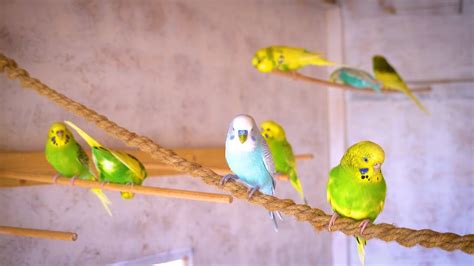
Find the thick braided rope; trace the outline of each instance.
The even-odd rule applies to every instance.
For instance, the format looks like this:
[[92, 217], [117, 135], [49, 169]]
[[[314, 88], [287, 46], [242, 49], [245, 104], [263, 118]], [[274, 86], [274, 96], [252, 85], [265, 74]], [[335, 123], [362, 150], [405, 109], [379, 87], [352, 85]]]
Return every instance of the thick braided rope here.
[[[179, 156], [171, 150], [165, 149], [148, 138], [129, 131], [83, 105], [74, 101], [50, 88], [36, 79], [30, 77], [26, 70], [19, 68], [15, 61], [0, 53], [0, 72], [6, 72], [8, 78], [19, 80], [23, 88], [29, 88], [46, 97], [65, 109], [77, 115], [86, 119], [105, 131], [110, 135], [119, 139], [129, 146], [137, 148], [149, 154], [154, 158], [160, 160], [181, 172], [190, 174], [201, 178], [204, 183], [217, 187], [231, 193], [236, 198], [247, 200], [252, 203], [261, 205], [270, 211], [279, 211], [284, 214], [296, 217], [300, 221], [308, 221], [316, 230], [327, 229], [330, 217], [321, 210], [305, 205], [295, 204], [292, 200], [279, 198], [262, 194], [257, 192], [251, 200], [247, 199], [247, 190], [244, 185], [234, 182], [229, 182], [222, 186], [218, 184], [222, 177], [211, 170], [196, 163], [190, 162]], [[397, 228], [392, 224], [369, 224], [364, 232], [364, 238], [368, 239], [377, 238], [388, 242], [395, 241], [401, 245], [411, 247], [417, 244], [429, 248], [437, 247], [448, 251], [461, 250], [469, 254], [474, 254], [474, 234], [461, 236], [453, 233], [441, 233], [427, 229], [419, 230], [404, 228]], [[358, 235], [360, 222], [346, 218], [339, 218], [332, 228], [347, 235]]]

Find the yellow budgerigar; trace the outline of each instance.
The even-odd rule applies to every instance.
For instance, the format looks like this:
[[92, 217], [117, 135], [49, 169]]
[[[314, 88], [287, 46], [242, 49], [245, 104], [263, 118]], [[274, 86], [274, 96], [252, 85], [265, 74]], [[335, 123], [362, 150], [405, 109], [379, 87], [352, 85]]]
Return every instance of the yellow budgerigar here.
[[375, 77], [378, 81], [382, 82], [385, 88], [390, 89], [401, 91], [414, 101], [417, 106], [423, 111], [428, 114], [430, 113], [417, 98], [413, 94], [401, 77], [397, 72], [388, 62], [383, 56], [379, 55], [375, 55], [373, 58], [373, 69]]
[[255, 54], [252, 60], [253, 66], [262, 72], [270, 72], [274, 70], [287, 71], [295, 71], [308, 65], [323, 66], [330, 66], [336, 64], [325, 59], [319, 54], [313, 53], [303, 48], [299, 48], [282, 46], [272, 46], [260, 49]]

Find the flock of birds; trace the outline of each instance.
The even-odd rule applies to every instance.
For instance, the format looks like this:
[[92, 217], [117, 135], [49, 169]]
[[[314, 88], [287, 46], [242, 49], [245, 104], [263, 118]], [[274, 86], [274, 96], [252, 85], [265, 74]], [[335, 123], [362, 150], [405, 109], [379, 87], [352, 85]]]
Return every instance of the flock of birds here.
[[[242, 114], [237, 116], [230, 122], [225, 144], [225, 156], [232, 173], [224, 176], [221, 181], [221, 185], [232, 179], [242, 183], [249, 187], [248, 198], [252, 197], [256, 191], [269, 195], [275, 195], [275, 179], [277, 175], [288, 175], [291, 184], [305, 203], [307, 203], [300, 180], [297, 175], [295, 159], [292, 148], [281, 125], [271, 120], [265, 121], [258, 126], [250, 115]], [[329, 231], [339, 216], [360, 220], [360, 236], [356, 236], [360, 261], [364, 266], [365, 258], [364, 247], [367, 241], [362, 237], [364, 230], [369, 223], [374, 221], [383, 208], [386, 194], [386, 185], [381, 169], [384, 159], [384, 151], [379, 145], [370, 141], [362, 141], [351, 146], [343, 156], [339, 164], [330, 171], [327, 186], [327, 198], [334, 211], [328, 227]], [[138, 159], [129, 154], [111, 149], [102, 145], [70, 121], [52, 123], [50, 127], [45, 146], [46, 159], [57, 172], [53, 180], [60, 176], [69, 177], [73, 186], [75, 178], [118, 184], [141, 185], [147, 175], [146, 169]], [[332, 81], [360, 88], [371, 88], [379, 92], [383, 87], [402, 91], [411, 97], [423, 111], [427, 111], [413, 95], [400, 77], [382, 56], [373, 57], [375, 78], [365, 71], [346, 67], [339, 68], [330, 75]], [[279, 46], [274, 46], [258, 50], [251, 63], [260, 71], [267, 72], [277, 69], [283, 71], [295, 71], [307, 65], [327, 66], [335, 64], [304, 49]], [[97, 177], [89, 164], [89, 158], [68, 127], [74, 130], [90, 145], [93, 163], [97, 171]], [[111, 202], [101, 189], [90, 189], [98, 198], [108, 214], [113, 216], [109, 206]], [[278, 212], [269, 212], [276, 232], [278, 229], [276, 217], [282, 218]], [[122, 199], [131, 199], [134, 195], [130, 192], [121, 192]]]
[[[372, 59], [374, 76], [363, 70], [351, 67], [343, 66], [332, 72], [329, 79], [331, 81], [340, 84], [348, 85], [360, 89], [364, 89], [369, 88], [377, 92], [381, 92], [382, 88], [388, 90], [397, 90], [407, 95], [423, 111], [428, 114], [430, 113], [413, 94], [404, 81], [394, 68], [382, 55], [375, 55]], [[252, 60], [252, 64], [260, 71], [266, 73], [276, 70], [285, 72], [292, 71], [296, 71], [308, 65], [321, 66], [333, 66], [338, 64], [325, 59], [320, 55], [309, 51], [303, 48], [299, 48], [282, 46], [270, 46], [257, 51]]]

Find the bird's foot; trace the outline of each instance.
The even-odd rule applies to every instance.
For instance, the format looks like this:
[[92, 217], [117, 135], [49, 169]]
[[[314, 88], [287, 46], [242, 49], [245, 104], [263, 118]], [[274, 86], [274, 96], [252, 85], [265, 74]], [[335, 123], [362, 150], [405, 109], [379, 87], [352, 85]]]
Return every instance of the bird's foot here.
[[334, 224], [336, 220], [339, 216], [336, 212], [334, 212], [329, 222], [328, 229], [330, 232], [331, 230], [331, 228]]
[[232, 174], [228, 174], [224, 176], [223, 176], [221, 180], [220, 181], [220, 185], [223, 185], [231, 179], [236, 180], [240, 178], [236, 175]]
[[111, 183], [107, 181], [104, 182], [102, 182], [100, 186], [100, 187], [103, 191], [105, 185]]
[[129, 182], [125, 184], [129, 186], [130, 186], [130, 191], [128, 192], [132, 193], [134, 185], [134, 183], [133, 182]]
[[74, 182], [76, 182], [76, 180], [77, 176], [73, 176], [71, 179], [71, 183], [70, 181], [71, 186], [74, 186]]
[[56, 184], [57, 184], [57, 178], [61, 176], [61, 174], [57, 173], [53, 176], [53, 183]]
[[260, 189], [257, 185], [256, 187], [250, 188], [249, 187], [248, 194], [248, 199], [251, 199], [255, 192]]
[[293, 80], [297, 80], [297, 74], [298, 74], [296, 70], [294, 71], [289, 72], [291, 73], [292, 77]]
[[370, 220], [368, 219], [366, 219], [362, 221], [359, 225], [360, 231], [360, 235], [363, 235], [363, 233], [365, 229], [370, 222]]
[[278, 211], [276, 211], [274, 212], [277, 217], [282, 221], [283, 221], [283, 219], [281, 213]]

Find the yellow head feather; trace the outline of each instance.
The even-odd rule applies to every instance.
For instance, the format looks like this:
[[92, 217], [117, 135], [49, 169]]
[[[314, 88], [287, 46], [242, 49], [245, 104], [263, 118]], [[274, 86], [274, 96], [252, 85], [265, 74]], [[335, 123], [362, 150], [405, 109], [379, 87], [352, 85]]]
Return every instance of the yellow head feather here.
[[385, 157], [384, 151], [381, 146], [373, 142], [369, 141], [362, 141], [353, 145], [348, 149], [344, 155], [341, 160], [341, 165], [345, 165], [355, 167], [361, 170], [366, 169], [365, 175], [369, 177], [375, 177], [371, 179], [371, 182], [381, 181], [378, 177], [381, 173], [381, 167], [384, 161]]
[[49, 130], [48, 135], [47, 141], [51, 143], [53, 145], [57, 147], [61, 147], [69, 143], [73, 140], [74, 140], [74, 137], [65, 124], [60, 122], [56, 122], [51, 125]]
[[276, 140], [281, 141], [286, 139], [286, 135], [284, 130], [283, 127], [274, 121], [270, 120], [266, 120], [268, 121], [265, 121], [260, 124], [261, 132], [262, 136], [268, 141], [269, 140]]

